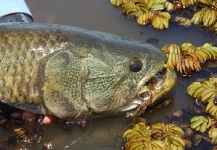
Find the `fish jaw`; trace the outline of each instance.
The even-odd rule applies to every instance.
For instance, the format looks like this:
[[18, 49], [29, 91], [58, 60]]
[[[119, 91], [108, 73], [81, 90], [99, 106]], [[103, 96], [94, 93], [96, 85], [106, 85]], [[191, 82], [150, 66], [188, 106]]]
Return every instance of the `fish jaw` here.
[[119, 113], [127, 112], [127, 116], [137, 116], [142, 114], [148, 105], [150, 105], [154, 103], [162, 98], [168, 94], [174, 87], [177, 79], [175, 71], [169, 68], [165, 68], [160, 72], [159, 72], [153, 77], [145, 84], [138, 86], [139, 88], [137, 94], [137, 95], [131, 102], [124, 106], [119, 108], [120, 109], [116, 112]]

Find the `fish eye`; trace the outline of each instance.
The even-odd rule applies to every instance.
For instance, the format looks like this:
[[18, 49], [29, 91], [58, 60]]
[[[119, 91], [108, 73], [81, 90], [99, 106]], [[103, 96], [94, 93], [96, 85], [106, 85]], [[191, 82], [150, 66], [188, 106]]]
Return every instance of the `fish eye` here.
[[138, 72], [142, 69], [143, 65], [141, 60], [139, 58], [135, 57], [131, 59], [129, 65], [129, 70], [133, 72]]

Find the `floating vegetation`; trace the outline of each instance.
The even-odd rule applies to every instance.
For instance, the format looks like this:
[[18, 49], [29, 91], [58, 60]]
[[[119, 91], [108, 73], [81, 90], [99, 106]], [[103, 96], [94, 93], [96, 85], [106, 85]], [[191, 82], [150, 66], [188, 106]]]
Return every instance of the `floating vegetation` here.
[[212, 30], [215, 32], [217, 32], [217, 22], [215, 22], [215, 24], [211, 27], [211, 31]]
[[178, 16], [176, 17], [175, 18], [175, 23], [176, 21], [179, 25], [187, 27], [191, 26], [191, 20], [187, 18]]
[[165, 9], [165, 4], [166, 0], [110, 0], [111, 3], [115, 6], [122, 6], [122, 10], [129, 18], [134, 17], [137, 19], [137, 23], [141, 25], [145, 25], [151, 22], [153, 27], [159, 29], [168, 28], [169, 26], [169, 21], [171, 17], [169, 13], [167, 12], [163, 12], [161, 11]]
[[217, 10], [217, 5], [215, 0], [196, 0], [196, 4], [197, 4], [201, 7], [201, 11], [200, 9], [197, 13], [195, 13], [191, 20], [191, 22], [192, 22], [196, 25], [202, 24], [203, 26], [207, 27], [214, 28], [213, 25], [216, 24], [217, 11], [216, 8]]
[[216, 22], [216, 18], [217, 12], [215, 9], [204, 8], [202, 9], [195, 14], [191, 20], [194, 24], [199, 25], [197, 24], [202, 24], [203, 26], [208, 27], [212, 25]]
[[152, 25], [154, 28], [161, 29], [168, 28], [169, 26], [169, 20], [171, 17], [169, 13], [165, 12], [161, 12], [154, 14], [152, 20]]
[[206, 104], [207, 104], [206, 109], [205, 111], [215, 117], [217, 117], [217, 101], [216, 103], [217, 95], [217, 78], [210, 78], [209, 80], [201, 82], [193, 82], [187, 89], [187, 93], [193, 97], [197, 99]]
[[202, 116], [196, 116], [191, 119], [190, 124], [191, 128], [197, 130], [195, 131], [199, 131], [203, 133], [204, 132], [208, 130], [208, 136], [210, 139], [211, 140], [207, 139], [206, 141], [212, 144], [217, 144], [217, 127], [216, 129], [217, 118], [215, 118], [207, 116], [206, 117]]
[[212, 59], [216, 59], [217, 57], [217, 47], [212, 46], [212, 45], [207, 43], [200, 47], [196, 48], [197, 47], [190, 43], [183, 43], [180, 47], [175, 44], [169, 44], [163, 47], [162, 50], [165, 54], [166, 52], [167, 59], [167, 63], [166, 61], [165, 66], [170, 68], [175, 69], [180, 72], [181, 75], [187, 75], [192, 71], [200, 71], [201, 69], [201, 63], [203, 63], [207, 61], [205, 60]]
[[175, 22], [178, 22], [179, 25], [187, 26], [187, 27], [191, 25], [191, 22], [196, 25], [202, 25], [214, 31], [216, 31], [217, 21], [216, 23], [217, 13], [217, 2], [214, 0], [110, 0], [111, 4], [115, 6], [121, 6], [122, 8], [123, 13], [124, 13], [129, 17], [134, 17], [137, 19], [137, 23], [141, 25], [145, 25], [151, 22], [152, 22], [152, 26], [157, 29], [161, 29], [168, 28], [169, 26], [169, 21], [172, 20], [171, 17], [170, 13], [171, 13], [178, 10], [185, 9], [192, 5], [195, 5], [195, 9], [196, 13], [194, 15], [190, 10], [191, 16], [190, 14], [190, 18], [186, 18], [181, 15], [177, 17], [174, 17]]
[[151, 133], [150, 126], [145, 125], [147, 124], [141, 123], [136, 124], [132, 129], [127, 130], [124, 134], [124, 138], [128, 139], [129, 140], [150, 140], [151, 138]]
[[153, 149], [166, 150], [175, 149], [184, 150], [186, 145], [186, 143], [184, 139], [184, 133], [182, 129], [178, 126], [174, 124], [169, 124], [165, 125], [164, 123], [158, 123], [151, 126], [147, 126], [146, 124], [142, 123], [137, 123], [133, 128], [128, 130], [124, 133], [123, 137], [128, 140], [128, 141], [125, 146], [126, 150], [142, 149], [155, 150]]
[[211, 140], [212, 145], [213, 144], [217, 144], [217, 128], [212, 128], [208, 131], [208, 135]]
[[200, 102], [202, 102], [202, 106], [204, 103], [206, 106], [205, 112], [209, 113], [212, 116], [196, 116], [190, 119], [190, 127], [195, 130], [203, 133], [207, 131], [208, 131], [208, 135], [209, 139], [206, 138], [206, 141], [212, 144], [217, 144], [217, 105], [216, 107], [217, 101], [217, 78], [211, 78], [208, 80], [206, 80], [202, 82], [193, 82], [187, 89], [187, 93], [198, 100]]
[[204, 132], [211, 126], [212, 122], [211, 118], [209, 117], [200, 116], [196, 116], [192, 118], [190, 124], [191, 128], [196, 130], [197, 131]]
[[115, 6], [120, 6], [124, 3], [126, 3], [130, 0], [110, 0], [111, 4]]

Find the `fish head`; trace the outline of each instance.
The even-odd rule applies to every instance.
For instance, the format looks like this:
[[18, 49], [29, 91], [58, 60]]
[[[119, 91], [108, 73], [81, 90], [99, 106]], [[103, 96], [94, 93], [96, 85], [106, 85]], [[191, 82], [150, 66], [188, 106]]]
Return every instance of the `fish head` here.
[[115, 56], [120, 55], [121, 59], [120, 57], [117, 61], [116, 60], [117, 64], [113, 66], [118, 66], [118, 76], [120, 77], [118, 81], [118, 87], [117, 87], [111, 104], [109, 107], [109, 111], [117, 113], [127, 112], [133, 116], [141, 114], [147, 106], [154, 103], [168, 94], [172, 90], [175, 85], [176, 81], [176, 73], [172, 70], [168, 68], [164, 68], [164, 64], [166, 57], [164, 53], [163, 53], [157, 48], [151, 45], [145, 43], [137, 42], [133, 41], [132, 43], [128, 42], [125, 45], [125, 49], [123, 46], [124, 52]]

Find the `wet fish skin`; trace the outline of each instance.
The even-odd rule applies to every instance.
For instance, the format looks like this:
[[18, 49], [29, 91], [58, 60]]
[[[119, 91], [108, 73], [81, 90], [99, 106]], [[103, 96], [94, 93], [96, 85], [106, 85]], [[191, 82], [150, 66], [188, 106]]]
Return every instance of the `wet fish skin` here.
[[[11, 105], [16, 104], [27, 104], [33, 107], [40, 107], [41, 113], [54, 115], [58, 117], [70, 119], [81, 119], [114, 114], [118, 108], [127, 104], [135, 97], [137, 90], [160, 70], [162, 69], [165, 59], [165, 55], [158, 49], [150, 45], [109, 34], [95, 31], [90, 31], [74, 27], [56, 25], [29, 23], [7, 23], [0, 25], [0, 99]], [[136, 58], [140, 59], [143, 65], [141, 71], [137, 72], [133, 72], [129, 70], [129, 62], [131, 62], [132, 58]], [[28, 109], [31, 107], [25, 108], [25, 105], [23, 109]]]

